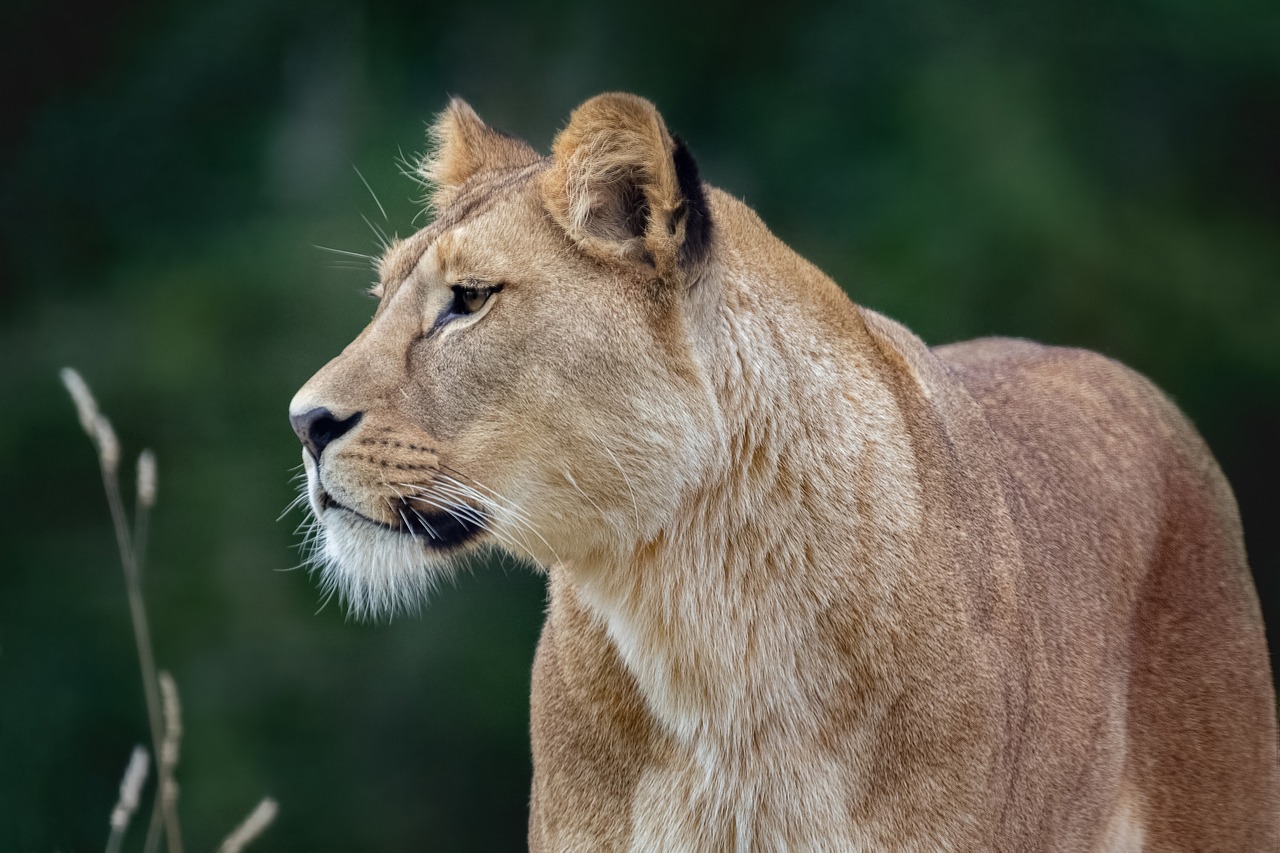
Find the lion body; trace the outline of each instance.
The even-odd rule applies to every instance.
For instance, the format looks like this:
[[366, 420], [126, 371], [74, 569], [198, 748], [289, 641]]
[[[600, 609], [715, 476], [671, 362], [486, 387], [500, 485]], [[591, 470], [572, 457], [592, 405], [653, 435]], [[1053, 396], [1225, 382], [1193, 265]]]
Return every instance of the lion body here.
[[[833, 282], [785, 246], [738, 200], [689, 181], [686, 156], [645, 101], [605, 95], [579, 109], [547, 163], [454, 106], [431, 176], [446, 186], [437, 225], [392, 250], [384, 264], [382, 302], [370, 328], [298, 394], [293, 411], [334, 413], [323, 444], [306, 432], [313, 505], [326, 526], [334, 577], [353, 601], [392, 602], [417, 583], [416, 553], [429, 572], [484, 535], [548, 569], [551, 600], [534, 667], [532, 702], [533, 786], [529, 837], [531, 850], [1254, 851], [1280, 846], [1275, 704], [1263, 629], [1232, 493], [1207, 448], [1179, 411], [1144, 378], [1096, 354], [996, 338], [930, 349], [898, 324], [851, 303]], [[460, 516], [458, 545], [411, 541], [413, 499]], [[442, 307], [442, 284], [508, 281], [475, 315]]]

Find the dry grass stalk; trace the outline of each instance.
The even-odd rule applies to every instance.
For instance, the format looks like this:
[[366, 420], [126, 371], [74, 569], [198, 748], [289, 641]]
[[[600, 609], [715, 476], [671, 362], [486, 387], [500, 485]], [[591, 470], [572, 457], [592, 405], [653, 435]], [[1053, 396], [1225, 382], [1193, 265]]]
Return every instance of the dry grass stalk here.
[[148, 526], [150, 510], [155, 504], [157, 489], [157, 469], [156, 458], [151, 450], [145, 448], [139, 455], [136, 465], [136, 491], [135, 524], [133, 540], [136, 553], [136, 561], [139, 574], [144, 572], [146, 561], [146, 549], [148, 537]]
[[99, 414], [95, 421], [93, 436], [97, 445], [101, 465], [104, 471], [115, 477], [118, 468], [120, 452], [118, 440], [110, 421], [104, 416]]
[[154, 506], [157, 492], [157, 467], [155, 455], [150, 449], [144, 449], [139, 455], [137, 462], [137, 499], [140, 506], [148, 509]]
[[76, 408], [78, 418], [83, 429], [90, 437], [96, 441], [95, 426], [99, 413], [96, 401], [87, 385], [78, 372], [70, 368], [64, 368], [60, 373], [61, 380], [71, 396]]
[[[164, 737], [158, 761], [158, 777], [157, 807], [153, 811], [151, 827], [148, 834], [148, 841], [154, 843], [158, 838], [157, 824], [159, 818], [163, 818], [167, 835], [171, 837], [179, 832], [176, 822], [178, 791], [175, 772], [179, 759], [182, 732], [181, 709], [176, 683], [168, 672], [163, 670], [158, 673], [158, 682], [162, 699], [162, 711], [164, 722]], [[172, 828], [169, 823], [172, 818], [175, 822]]]
[[238, 827], [225, 839], [218, 849], [218, 853], [238, 853], [249, 843], [254, 840], [266, 830], [274, 820], [278, 811], [278, 803], [273, 799], [268, 797], [263, 799]]
[[[124, 574], [139, 662], [158, 777], [150, 827], [144, 847], [146, 853], [156, 850], [163, 829], [169, 853], [182, 853], [183, 847], [177, 813], [178, 788], [175, 777], [182, 735], [181, 708], [176, 682], [166, 670], [157, 672], [141, 586], [141, 574], [146, 543], [149, 512], [155, 503], [157, 490], [157, 467], [154, 453], [144, 449], [137, 461], [135, 528], [131, 538], [119, 484], [120, 443], [110, 422], [102, 415], [87, 384], [75, 369], [65, 368], [59, 374], [74, 403], [80, 423], [96, 447]], [[110, 818], [111, 832], [107, 847], [108, 853], [118, 853], [147, 776], [148, 756], [145, 747], [135, 748], [121, 786], [121, 797]], [[275, 800], [266, 797], [218, 849], [234, 853], [259, 836], [273, 821], [279, 808]]]
[[182, 733], [181, 708], [176, 684], [169, 672], [161, 670], [158, 675], [162, 698], [162, 705], [165, 727], [165, 734], [160, 763], [162, 771], [175, 769], [178, 762], [180, 743]]
[[[132, 625], [138, 654], [154, 754], [160, 756], [162, 749], [161, 711], [156, 671], [148, 621], [141, 589], [137, 555], [129, 531], [118, 479], [120, 452], [119, 442], [109, 421], [101, 414], [88, 386], [75, 370], [66, 368], [61, 371], [62, 380], [73, 400], [82, 426], [93, 441], [97, 451], [125, 578]], [[176, 813], [165, 809], [164, 816], [169, 853], [182, 853], [182, 845]]]
[[119, 799], [110, 816], [111, 831], [107, 846], [107, 853], [115, 853], [119, 850], [133, 814], [138, 806], [141, 792], [148, 774], [148, 752], [143, 746], [139, 745], [134, 748], [121, 782]]

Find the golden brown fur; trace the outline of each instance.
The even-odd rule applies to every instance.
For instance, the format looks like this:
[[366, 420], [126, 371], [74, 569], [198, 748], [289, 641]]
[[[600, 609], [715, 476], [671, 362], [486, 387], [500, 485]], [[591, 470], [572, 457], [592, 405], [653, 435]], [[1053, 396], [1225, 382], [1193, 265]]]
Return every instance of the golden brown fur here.
[[524, 556], [549, 572], [550, 606], [534, 667], [532, 850], [1258, 851], [1280, 844], [1280, 795], [1271, 671], [1232, 494], [1208, 450], [1178, 410], [1142, 377], [1096, 354], [996, 339], [929, 349], [900, 325], [851, 303], [829, 279], [777, 240], [745, 205], [698, 182], [691, 157], [645, 100], [606, 94], [579, 107], [546, 160], [454, 102], [434, 128], [438, 148], [423, 170], [436, 184], [436, 222], [386, 253], [377, 315], [363, 334], [300, 391], [290, 409], [304, 442], [312, 505], [322, 526], [325, 575], [359, 612], [379, 613], [411, 601], [455, 558], [487, 544]]

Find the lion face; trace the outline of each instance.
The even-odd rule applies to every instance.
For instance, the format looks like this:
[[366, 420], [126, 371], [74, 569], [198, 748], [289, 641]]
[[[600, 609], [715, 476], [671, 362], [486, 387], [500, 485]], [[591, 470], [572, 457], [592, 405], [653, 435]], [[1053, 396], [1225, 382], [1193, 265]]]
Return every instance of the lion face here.
[[454, 102], [436, 124], [437, 152], [421, 169], [435, 185], [436, 222], [391, 247], [381, 262], [377, 312], [366, 329], [298, 392], [290, 406], [291, 421], [302, 442], [309, 502], [317, 523], [316, 562], [355, 613], [374, 616], [413, 603], [463, 554], [492, 545], [546, 566], [564, 561], [595, 565], [647, 539], [672, 513], [714, 449], [716, 412], [698, 343], [708, 288], [695, 286], [706, 266], [710, 223], [705, 198], [690, 159], [647, 101], [610, 94], [584, 104], [558, 138], [550, 160], [485, 126], [465, 104]]

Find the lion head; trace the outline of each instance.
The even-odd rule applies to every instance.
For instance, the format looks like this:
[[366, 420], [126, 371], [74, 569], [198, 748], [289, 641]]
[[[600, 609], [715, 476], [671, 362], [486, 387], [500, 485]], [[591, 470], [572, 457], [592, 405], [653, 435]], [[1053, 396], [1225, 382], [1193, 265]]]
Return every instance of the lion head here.
[[594, 566], [649, 538], [669, 518], [720, 442], [714, 390], [708, 381], [706, 330], [714, 323], [712, 220], [707, 195], [691, 155], [647, 100], [611, 93], [583, 103], [556, 139], [550, 158], [487, 126], [467, 104], [454, 100], [433, 126], [434, 150], [418, 168], [432, 190], [433, 223], [389, 247], [379, 264], [376, 313], [362, 333], [300, 389], [290, 404], [291, 421], [302, 443], [309, 502], [317, 523], [315, 562], [355, 613], [375, 616], [414, 602], [463, 555], [493, 546], [546, 566], [560, 561]]

